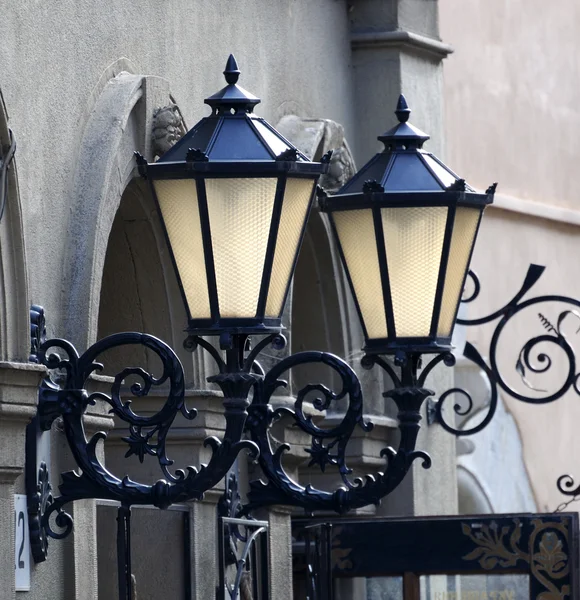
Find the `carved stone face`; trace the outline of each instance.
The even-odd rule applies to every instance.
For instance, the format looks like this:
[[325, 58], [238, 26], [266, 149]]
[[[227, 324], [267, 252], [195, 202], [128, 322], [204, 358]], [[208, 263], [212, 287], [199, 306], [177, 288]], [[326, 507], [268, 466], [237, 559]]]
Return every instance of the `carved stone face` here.
[[320, 180], [320, 185], [328, 192], [334, 192], [341, 188], [354, 174], [354, 167], [352, 159], [347, 149], [344, 145], [334, 151], [332, 156], [327, 174], [322, 176]]
[[177, 106], [173, 104], [157, 110], [154, 116], [153, 133], [153, 148], [155, 156], [161, 156], [166, 152], [182, 137], [184, 129], [183, 120], [179, 110]]

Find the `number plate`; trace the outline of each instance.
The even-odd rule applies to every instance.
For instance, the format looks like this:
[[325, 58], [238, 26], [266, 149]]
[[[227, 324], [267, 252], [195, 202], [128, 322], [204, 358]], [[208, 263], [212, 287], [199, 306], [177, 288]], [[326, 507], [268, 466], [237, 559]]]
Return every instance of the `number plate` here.
[[26, 495], [22, 494], [15, 494], [14, 500], [15, 514], [15, 587], [16, 591], [30, 591], [30, 545], [28, 524], [27, 501]]

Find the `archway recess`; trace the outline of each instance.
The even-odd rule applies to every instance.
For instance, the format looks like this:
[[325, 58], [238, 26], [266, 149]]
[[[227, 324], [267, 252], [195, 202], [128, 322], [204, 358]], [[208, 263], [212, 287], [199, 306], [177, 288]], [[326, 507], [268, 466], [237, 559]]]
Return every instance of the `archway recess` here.
[[[7, 194], [5, 206], [0, 225], [0, 360], [27, 361], [30, 348], [30, 329], [27, 267], [26, 263], [22, 214], [17, 177], [16, 157], [11, 160], [6, 173], [7, 179]], [[15, 138], [8, 126], [8, 113], [0, 90], [0, 163], [14, 150]]]

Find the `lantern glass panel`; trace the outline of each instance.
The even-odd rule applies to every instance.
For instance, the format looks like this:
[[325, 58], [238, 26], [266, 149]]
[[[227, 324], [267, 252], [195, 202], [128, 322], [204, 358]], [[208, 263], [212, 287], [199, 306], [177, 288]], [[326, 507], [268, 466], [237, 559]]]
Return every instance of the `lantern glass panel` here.
[[387, 337], [387, 331], [382, 284], [378, 256], [372, 209], [362, 209], [331, 213], [354, 291], [369, 339], [378, 339]]
[[198, 202], [198, 198], [195, 179], [183, 179], [179, 180], [154, 180], [154, 186], [171, 249], [174, 257], [191, 318], [196, 319], [210, 318], [210, 306]]
[[397, 337], [429, 337], [435, 299], [448, 211], [448, 207], [412, 207], [396, 208], [388, 207], [381, 210], [390, 286]]
[[205, 180], [220, 317], [229, 318], [253, 318], [256, 314], [269, 235], [277, 183], [277, 178], [222, 178]]
[[472, 249], [475, 239], [482, 210], [478, 208], [457, 207], [456, 212], [447, 268], [438, 329], [438, 336], [450, 336], [452, 332], [456, 313], [469, 263]]
[[297, 251], [301, 233], [302, 233], [313, 191], [313, 179], [289, 179], [286, 183], [284, 197], [280, 219], [265, 313], [267, 317], [279, 317], [282, 313], [285, 294], [288, 286]]

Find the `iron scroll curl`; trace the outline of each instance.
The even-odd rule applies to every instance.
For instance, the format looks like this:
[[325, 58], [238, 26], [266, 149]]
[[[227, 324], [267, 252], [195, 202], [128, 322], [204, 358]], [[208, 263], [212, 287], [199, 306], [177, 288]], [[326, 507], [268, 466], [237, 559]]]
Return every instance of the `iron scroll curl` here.
[[[496, 412], [500, 390], [517, 400], [532, 404], [543, 404], [555, 401], [571, 390], [580, 395], [580, 375], [577, 371], [575, 351], [567, 326], [569, 319], [577, 319], [580, 326], [580, 301], [570, 297], [555, 295], [546, 295], [523, 299], [538, 281], [545, 270], [543, 266], [531, 264], [519, 290], [512, 299], [499, 309], [486, 316], [472, 319], [457, 319], [457, 324], [467, 326], [478, 326], [497, 321], [491, 337], [486, 361], [475, 347], [467, 341], [463, 356], [478, 366], [488, 381], [491, 395], [484, 418], [476, 425], [463, 430], [444, 420], [443, 405], [449, 398], [460, 395], [466, 403], [456, 402], [453, 408], [456, 415], [466, 417], [475, 407], [469, 392], [461, 388], [453, 388], [443, 393], [432, 407], [434, 418], [448, 431], [458, 436], [471, 435], [480, 431], [488, 425]], [[523, 343], [515, 361], [512, 374], [518, 376], [522, 383], [522, 387], [514, 387], [504, 376], [498, 356], [502, 338], [508, 339], [509, 325], [526, 311], [535, 311], [542, 331]], [[530, 381], [530, 376], [541, 376], [553, 373], [556, 362], [553, 352], [560, 352], [565, 360], [564, 374], [555, 389], [544, 389]], [[468, 271], [473, 289], [462, 300], [463, 304], [477, 300], [481, 290], [480, 280], [473, 271]], [[546, 317], [540, 306], [555, 303], [565, 304], [573, 308], [561, 311], [555, 319]]]
[[[152, 505], [163, 509], [175, 503], [201, 498], [225, 476], [241, 450], [247, 449], [254, 458], [258, 450], [253, 442], [242, 439], [247, 399], [232, 398], [224, 390], [224, 399], [226, 426], [222, 441], [212, 436], [204, 441], [213, 450], [208, 464], [172, 470], [173, 461], [168, 457], [166, 446], [167, 436], [177, 415], [193, 421], [198, 411], [186, 407], [183, 367], [177, 355], [166, 343], [151, 335], [133, 332], [112, 335], [100, 340], [80, 356], [72, 344], [62, 339], [51, 339], [42, 344], [38, 351], [38, 361], [53, 372], [57, 370], [60, 374], [57, 384], [49, 375], [42, 383], [39, 396], [38, 418], [41, 430], [48, 430], [56, 418], [62, 418], [64, 432], [81, 474], [71, 471], [63, 473], [60, 494], [47, 506], [40, 519], [41, 526], [51, 538], [60, 539], [69, 534], [73, 525], [72, 518], [63, 509], [67, 503], [84, 498], [114, 499], [127, 507], [134, 505]], [[109, 412], [127, 424], [130, 435], [122, 439], [128, 446], [127, 456], [136, 455], [142, 463], [146, 455], [157, 459], [163, 477], [152, 484], [141, 483], [126, 476], [119, 478], [106, 468], [99, 457], [96, 446], [108, 436], [102, 430], [87, 438], [83, 418], [88, 409], [99, 401], [110, 405]], [[162, 365], [161, 375], [155, 376], [140, 367], [129, 367], [122, 370], [113, 378], [110, 394], [86, 391], [87, 382], [93, 373], [98, 373], [104, 367], [96, 359], [107, 350], [124, 345], [141, 345], [156, 354]], [[123, 395], [129, 393], [134, 399], [146, 396], [155, 387], [160, 387], [168, 393], [165, 402], [159, 411], [148, 417], [133, 410], [132, 400], [124, 400]], [[220, 372], [215, 378], [228, 379], [227, 365], [221, 360], [218, 364]], [[125, 391], [124, 382], [130, 377], [138, 380]], [[55, 512], [55, 525], [63, 531], [55, 531], [50, 522]]]
[[[422, 386], [431, 368], [424, 369], [425, 378], [419, 378], [417, 374], [420, 363], [420, 355], [409, 355], [399, 362], [401, 376], [397, 375], [395, 368], [378, 355], [366, 355], [363, 360], [363, 368], [371, 368], [376, 365], [383, 369], [392, 380], [394, 388], [382, 394], [387, 398], [392, 398], [399, 410], [398, 417], [401, 434], [398, 448], [385, 447], [379, 455], [385, 460], [385, 470], [353, 479], [346, 460], [346, 447], [357, 427], [368, 433], [374, 425], [363, 418], [363, 399], [360, 381], [351, 366], [337, 356], [323, 352], [308, 351], [295, 354], [285, 358], [272, 368], [256, 386], [246, 428], [252, 440], [258, 445], [260, 452], [258, 461], [266, 480], [251, 480], [248, 502], [242, 510], [246, 514], [259, 507], [277, 504], [299, 507], [309, 512], [324, 510], [341, 513], [370, 504], [376, 504], [399, 485], [416, 459], [421, 459], [424, 468], [430, 468], [431, 460], [428, 454], [415, 448], [421, 417], [420, 411], [423, 401], [433, 393]], [[286, 443], [274, 449], [269, 431], [273, 424], [283, 416], [289, 417], [295, 426], [312, 438], [306, 451], [310, 456], [309, 466], [318, 466], [323, 473], [329, 466], [337, 469], [342, 485], [331, 491], [318, 489], [311, 485], [303, 486], [290, 477], [283, 464], [283, 457], [290, 448]], [[275, 391], [288, 383], [280, 377], [286, 372], [301, 365], [314, 363], [323, 364], [334, 370], [340, 380], [341, 390], [334, 391], [320, 384], [308, 384], [298, 391], [293, 408], [283, 407], [275, 409], [269, 403]], [[348, 404], [339, 423], [329, 428], [322, 428], [304, 409], [305, 398], [312, 392], [318, 393], [311, 405], [319, 412], [327, 411], [337, 401], [347, 399]]]

